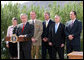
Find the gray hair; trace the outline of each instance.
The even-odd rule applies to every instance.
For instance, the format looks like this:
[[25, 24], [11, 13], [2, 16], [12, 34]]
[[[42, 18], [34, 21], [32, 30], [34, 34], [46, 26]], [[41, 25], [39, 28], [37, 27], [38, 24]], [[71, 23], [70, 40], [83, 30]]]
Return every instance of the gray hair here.
[[60, 19], [61, 20], [62, 19], [61, 16], [60, 17], [57, 13], [55, 16], [56, 17], [57, 15]]
[[20, 19], [23, 15], [24, 16], [28, 17], [28, 15], [24, 13], [23, 13], [21, 14], [20, 15]]

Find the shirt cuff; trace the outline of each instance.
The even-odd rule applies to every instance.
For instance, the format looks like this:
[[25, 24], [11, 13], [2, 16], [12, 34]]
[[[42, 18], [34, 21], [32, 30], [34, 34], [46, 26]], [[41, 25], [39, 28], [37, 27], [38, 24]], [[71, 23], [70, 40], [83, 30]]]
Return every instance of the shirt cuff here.
[[10, 41], [6, 41], [6, 44], [10, 43], [8, 42]]
[[25, 38], [27, 35], [24, 35]]

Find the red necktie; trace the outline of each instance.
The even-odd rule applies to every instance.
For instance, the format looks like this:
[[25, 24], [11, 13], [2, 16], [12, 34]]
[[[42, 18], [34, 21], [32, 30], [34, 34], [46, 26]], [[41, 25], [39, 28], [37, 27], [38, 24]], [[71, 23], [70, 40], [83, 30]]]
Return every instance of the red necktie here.
[[23, 32], [25, 24], [23, 24], [22, 32]]

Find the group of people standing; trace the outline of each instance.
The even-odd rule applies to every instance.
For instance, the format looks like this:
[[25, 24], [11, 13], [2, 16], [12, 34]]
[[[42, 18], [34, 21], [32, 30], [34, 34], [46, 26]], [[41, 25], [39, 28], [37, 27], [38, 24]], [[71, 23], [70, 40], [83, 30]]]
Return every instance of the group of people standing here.
[[[41, 58], [44, 59], [46, 59], [47, 55], [47, 50], [48, 52], [49, 58], [52, 59], [57, 59], [57, 53], [58, 51], [58, 55], [60, 59], [64, 59], [64, 46], [66, 45], [66, 48], [67, 54], [73, 51], [80, 51], [80, 34], [82, 29], [82, 25], [81, 21], [80, 21], [76, 18], [76, 14], [77, 15], [75, 11], [71, 11], [70, 14], [70, 21], [66, 22], [65, 26], [62, 22], [61, 24], [61, 17], [59, 15], [55, 15], [54, 21], [50, 18], [50, 14], [49, 12], [45, 12], [44, 14], [44, 18], [45, 18], [43, 22], [40, 20], [36, 19], [36, 13], [35, 11], [31, 11], [30, 14], [30, 16], [31, 20], [28, 20], [28, 16], [26, 14], [22, 14], [21, 13], [20, 18], [22, 22], [23, 23], [17, 24], [17, 19], [15, 17], [12, 19], [12, 23], [13, 25], [8, 27], [7, 34], [7, 36], [11, 37], [13, 33], [14, 34], [15, 34], [19, 37], [27, 37], [32, 39], [29, 40], [24, 42], [20, 42], [20, 59], [35, 59], [33, 58], [39, 59], [39, 55], [41, 54]], [[6, 41], [6, 47], [10, 48], [9, 49], [9, 51], [11, 58], [12, 59], [17, 59], [18, 55], [17, 57], [17, 43], [14, 43]], [[66, 40], [66, 44], [65, 43]], [[41, 49], [41, 53], [40, 51]]]

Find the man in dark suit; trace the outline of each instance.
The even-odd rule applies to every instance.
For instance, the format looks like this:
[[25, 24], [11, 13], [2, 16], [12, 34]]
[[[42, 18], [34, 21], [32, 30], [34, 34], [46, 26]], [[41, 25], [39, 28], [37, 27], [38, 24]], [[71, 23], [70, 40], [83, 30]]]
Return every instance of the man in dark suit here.
[[76, 12], [75, 11], [71, 11], [70, 14], [70, 18], [71, 20], [66, 23], [65, 34], [66, 32], [67, 44], [66, 48], [67, 46], [66, 50], [67, 48], [67, 53], [69, 53], [73, 51], [80, 51], [80, 35], [82, 28], [82, 23], [78, 20], [76, 18]]
[[34, 27], [33, 29], [34, 26], [28, 23], [30, 22], [27, 22], [27, 15], [25, 14], [21, 14], [20, 18], [21, 18], [22, 23], [17, 26], [17, 33], [16, 31], [17, 36], [22, 37], [26, 37], [31, 39], [29, 40], [25, 42], [20, 42], [20, 59], [31, 59], [31, 41], [32, 43], [31, 38], [33, 37], [33, 32], [34, 34], [33, 30], [34, 32]]
[[43, 23], [43, 27], [42, 40], [42, 59], [46, 59], [47, 51], [48, 48], [49, 57], [52, 58], [52, 55], [53, 57], [51, 50], [52, 52], [52, 47], [48, 45], [48, 38], [49, 32], [49, 28], [52, 23], [53, 23], [55, 22], [51, 20], [50, 17], [50, 13], [49, 12], [45, 12], [44, 14], [45, 20]]
[[60, 16], [56, 15], [55, 18], [55, 23], [52, 24], [49, 29], [49, 45], [53, 47], [51, 53], [52, 51], [53, 59], [56, 59], [56, 53], [58, 52], [59, 57], [60, 59], [64, 59], [64, 47], [65, 39], [65, 35], [64, 31], [65, 27], [64, 24], [60, 23]]

